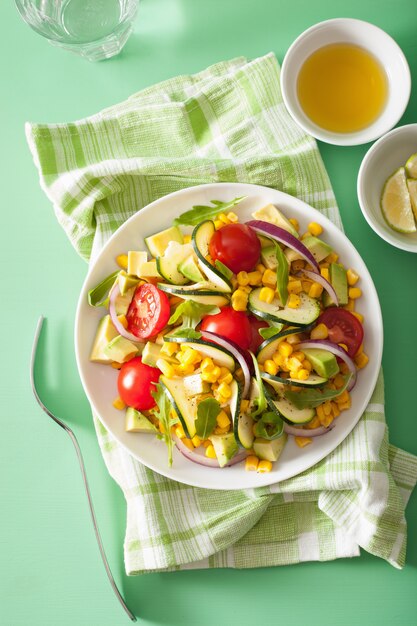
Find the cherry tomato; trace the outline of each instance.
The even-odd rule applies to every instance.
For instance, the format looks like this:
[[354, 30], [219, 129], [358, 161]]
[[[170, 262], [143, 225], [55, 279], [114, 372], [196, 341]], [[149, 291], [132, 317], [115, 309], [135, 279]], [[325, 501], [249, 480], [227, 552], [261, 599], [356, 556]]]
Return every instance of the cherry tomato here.
[[161, 373], [159, 369], [151, 367], [143, 363], [141, 357], [135, 357], [123, 364], [119, 372], [118, 381], [118, 392], [120, 397], [126, 405], [134, 408], [138, 410], [148, 410], [155, 406], [156, 402], [150, 392], [155, 391], [155, 385], [158, 381]]
[[201, 325], [201, 330], [215, 333], [235, 343], [240, 347], [245, 350], [249, 348], [251, 342], [252, 336], [251, 326], [247, 316], [244, 312], [236, 311], [231, 307], [223, 307], [219, 314], [209, 315], [203, 318]]
[[249, 348], [255, 355], [259, 347], [263, 341], [263, 339], [259, 333], [259, 329], [268, 327], [270, 325], [265, 321], [259, 319], [252, 315], [248, 317], [251, 327], [251, 335], [252, 335], [250, 344]]
[[241, 271], [250, 271], [254, 269], [259, 260], [261, 247], [259, 240], [255, 232], [248, 225], [235, 223], [237, 224], [229, 224], [216, 231], [210, 240], [209, 251], [212, 258], [220, 261], [236, 274]]
[[170, 305], [167, 295], [152, 284], [146, 283], [137, 287], [131, 303], [130, 303], [126, 317], [128, 323], [127, 330], [140, 339], [146, 339], [159, 333], [166, 325], [170, 316]]
[[364, 334], [362, 325], [356, 317], [350, 312], [344, 309], [337, 307], [330, 307], [319, 317], [318, 322], [325, 324], [329, 332], [329, 340], [337, 344], [342, 343], [347, 346], [349, 356], [354, 357], [362, 343]]

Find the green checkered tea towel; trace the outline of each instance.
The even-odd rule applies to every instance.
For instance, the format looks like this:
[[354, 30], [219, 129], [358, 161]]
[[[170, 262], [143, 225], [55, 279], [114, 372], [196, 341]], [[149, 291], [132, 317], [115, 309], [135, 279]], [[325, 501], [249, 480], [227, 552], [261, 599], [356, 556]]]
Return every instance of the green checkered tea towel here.
[[[341, 227], [340, 218], [331, 186], [314, 140], [299, 129], [287, 113], [280, 92], [279, 67], [273, 54], [249, 62], [243, 58], [217, 64], [194, 76], [182, 76], [141, 91], [124, 102], [91, 117], [69, 124], [27, 125], [27, 135], [44, 191], [53, 203], [56, 215], [78, 253], [87, 260], [97, 253], [116, 228], [139, 209], [163, 195], [192, 185], [223, 181], [251, 182], [282, 190], [313, 205]], [[189, 487], [162, 477], [135, 461], [95, 419], [97, 435], [108, 470], [123, 491], [127, 502], [127, 527], [124, 550], [127, 574], [138, 574], [146, 571], [217, 567], [249, 568], [357, 556], [361, 547], [399, 567], [404, 566], [406, 546], [405, 505], [417, 480], [417, 458], [389, 445], [384, 412], [383, 380], [381, 375], [367, 410], [351, 434], [332, 454], [303, 474], [267, 488], [224, 492]]]

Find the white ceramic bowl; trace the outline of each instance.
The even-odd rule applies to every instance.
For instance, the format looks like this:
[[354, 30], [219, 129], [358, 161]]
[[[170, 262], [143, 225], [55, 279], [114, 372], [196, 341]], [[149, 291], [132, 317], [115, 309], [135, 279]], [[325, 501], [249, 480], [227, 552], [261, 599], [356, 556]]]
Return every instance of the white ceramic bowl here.
[[382, 238], [395, 247], [408, 251], [417, 253], [417, 233], [409, 234], [398, 233], [389, 227], [381, 213], [380, 204], [381, 195], [385, 181], [395, 170], [404, 165], [407, 159], [413, 154], [417, 153], [417, 124], [411, 124], [396, 128], [385, 135], [375, 142], [365, 155], [359, 170], [357, 184], [357, 191], [360, 207], [365, 218], [373, 230]]
[[[282, 95], [286, 106], [294, 120], [309, 134], [324, 142], [337, 145], [357, 145], [375, 140], [395, 126], [403, 114], [409, 100], [411, 88], [410, 70], [405, 56], [395, 41], [384, 31], [372, 24], [359, 20], [347, 18], [338, 18], [318, 23], [302, 33], [290, 47], [286, 54], [282, 65], [281, 78]], [[320, 47], [336, 43], [350, 43], [368, 50], [380, 63], [386, 72], [388, 84], [388, 97], [386, 105], [380, 116], [371, 125], [360, 131], [349, 133], [337, 133], [326, 130], [313, 123], [303, 110], [298, 100], [297, 89], [298, 74], [305, 60]]]

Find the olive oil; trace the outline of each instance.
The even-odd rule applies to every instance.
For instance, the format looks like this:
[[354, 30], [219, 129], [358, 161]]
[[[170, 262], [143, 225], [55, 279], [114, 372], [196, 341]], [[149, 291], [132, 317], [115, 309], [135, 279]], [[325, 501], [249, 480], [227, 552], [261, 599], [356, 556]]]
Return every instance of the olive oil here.
[[350, 133], [364, 129], [376, 120], [383, 110], [387, 99], [388, 83], [384, 69], [371, 53], [358, 46], [346, 43], [327, 45], [315, 51], [304, 63], [298, 75], [297, 89], [299, 101], [303, 110], [310, 120], [325, 130], [342, 133]]

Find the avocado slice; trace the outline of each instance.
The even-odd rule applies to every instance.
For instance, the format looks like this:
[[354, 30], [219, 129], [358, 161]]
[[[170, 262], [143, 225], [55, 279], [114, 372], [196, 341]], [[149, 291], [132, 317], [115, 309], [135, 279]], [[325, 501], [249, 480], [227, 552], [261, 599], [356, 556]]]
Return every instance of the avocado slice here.
[[146, 416], [132, 407], [128, 407], [126, 411], [125, 420], [125, 429], [127, 432], [131, 432], [146, 433], [155, 434], [159, 431], [157, 429]]
[[128, 251], [128, 262], [127, 273], [133, 276], [140, 277], [140, 271], [143, 264], [147, 262], [147, 253], [144, 251]]
[[178, 364], [178, 361], [174, 358], [165, 353], [161, 352], [163, 345], [163, 336], [161, 336], [161, 341], [155, 342], [150, 341], [145, 344], [142, 354], [142, 361], [143, 363], [152, 367], [157, 367], [156, 363], [159, 358], [163, 359], [169, 363]]
[[238, 451], [238, 446], [233, 432], [221, 435], [211, 435], [209, 438], [213, 446], [216, 453], [217, 459], [220, 467], [224, 467], [235, 455]]
[[256, 211], [252, 214], [255, 219], [264, 221], [275, 225], [284, 229], [293, 235], [294, 237], [299, 238], [299, 235], [297, 231], [291, 223], [285, 216], [274, 204], [269, 204]]
[[276, 439], [270, 440], [259, 438], [255, 439], [253, 445], [253, 449], [256, 456], [262, 460], [267, 460], [271, 462], [277, 461], [284, 448], [288, 438], [286, 433], [284, 432], [281, 436]]
[[316, 348], [305, 348], [303, 351], [307, 360], [310, 362], [313, 368], [319, 376], [327, 379], [333, 376], [339, 372], [339, 367], [335, 356], [327, 350]]
[[180, 273], [188, 279], [193, 282], [199, 282], [204, 281], [204, 276], [200, 271], [192, 255], [188, 257], [178, 265], [178, 269]]
[[152, 256], [155, 257], [162, 256], [167, 248], [170, 241], [175, 241], [181, 244], [183, 243], [183, 237], [181, 232], [177, 226], [173, 226], [169, 228], [153, 235], [149, 237], [145, 238], [145, 242]]
[[[302, 243], [306, 246], [313, 256], [318, 263], [319, 263], [330, 254], [332, 253], [333, 249], [326, 243], [317, 237], [310, 235], [303, 238]], [[285, 254], [289, 263], [295, 260], [303, 258], [294, 250], [289, 248], [285, 250]]]
[[139, 278], [135, 276], [128, 274], [122, 269], [118, 276], [118, 283], [121, 295], [123, 296], [127, 294], [129, 291], [137, 286], [139, 282]]
[[[330, 281], [336, 293], [338, 300], [338, 306], [345, 306], [348, 302], [348, 293], [347, 272], [343, 265], [336, 263], [331, 263], [329, 267], [329, 275]], [[335, 304], [328, 293], [326, 292], [323, 297], [324, 306], [327, 307]]]
[[276, 246], [272, 245], [272, 246], [265, 247], [261, 249], [261, 256], [262, 262], [268, 269], [274, 270], [277, 268], [278, 262], [277, 264]]
[[137, 354], [139, 350], [138, 346], [132, 342], [120, 335], [118, 335], [113, 339], [112, 339], [104, 349], [104, 354], [108, 357], [110, 361], [114, 361], [119, 363], [123, 363], [127, 361]]
[[107, 356], [104, 351], [106, 347], [118, 334], [118, 333], [111, 320], [110, 315], [106, 315], [100, 320], [94, 340], [89, 359], [94, 362], [107, 364], [112, 362], [112, 359]]
[[134, 293], [136, 288], [136, 286], [129, 289], [123, 294], [121, 293], [116, 296], [115, 303], [115, 307], [116, 315], [126, 315]]

